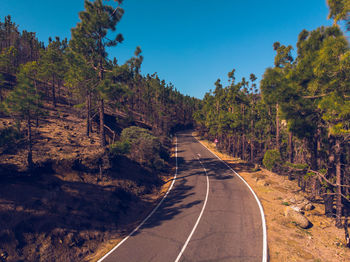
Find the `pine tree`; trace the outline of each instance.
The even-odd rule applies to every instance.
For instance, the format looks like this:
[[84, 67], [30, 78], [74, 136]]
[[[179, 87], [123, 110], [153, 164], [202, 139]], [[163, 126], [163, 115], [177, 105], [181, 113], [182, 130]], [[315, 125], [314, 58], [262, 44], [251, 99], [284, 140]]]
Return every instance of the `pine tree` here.
[[39, 63], [40, 67], [40, 72], [41, 78], [47, 81], [51, 81], [52, 101], [54, 107], [56, 107], [57, 101], [56, 88], [56, 84], [59, 90], [60, 84], [63, 79], [66, 69], [65, 64], [64, 51], [66, 47], [66, 40], [61, 41], [57, 36], [54, 42], [50, 40], [50, 43], [46, 49], [41, 51], [41, 55]]
[[4, 77], [2, 73], [0, 73], [0, 103], [3, 102], [3, 91], [5, 88], [5, 81]]
[[5, 107], [6, 111], [15, 117], [20, 120], [25, 120], [27, 127], [27, 136], [28, 150], [27, 159], [28, 167], [31, 168], [33, 167], [32, 149], [32, 120], [43, 112], [41, 108], [40, 98], [37, 93], [34, 87], [33, 81], [30, 75], [28, 75], [28, 70], [25, 65], [22, 65], [17, 76], [17, 84], [13, 91], [10, 92], [7, 97], [5, 103]]
[[314, 70], [317, 77], [317, 83], [325, 96], [321, 99], [318, 106], [321, 110], [322, 118], [326, 123], [329, 135], [333, 137], [330, 139], [335, 141], [334, 152], [335, 152], [336, 188], [336, 194], [337, 198], [336, 205], [336, 226], [340, 228], [342, 225], [341, 219], [342, 213], [342, 183], [343, 179], [342, 166], [342, 153], [344, 150], [344, 145], [347, 141], [350, 131], [348, 123], [350, 122], [350, 103], [349, 99], [350, 91], [350, 50], [347, 42], [344, 36], [339, 36], [336, 38], [329, 38], [324, 41], [323, 46], [320, 50], [318, 59]]
[[[86, 134], [89, 138], [92, 128], [92, 121], [91, 117], [92, 105], [92, 98], [96, 92], [96, 87], [98, 84], [98, 79], [96, 71], [89, 65], [84, 56], [71, 50], [67, 53], [66, 60], [67, 64], [69, 65], [64, 78], [67, 86], [73, 89], [80, 103], [85, 103], [86, 117]], [[81, 99], [78, 98], [83, 98], [83, 102]]]
[[334, 19], [334, 24], [336, 24], [339, 22], [337, 21], [343, 20], [346, 22], [347, 30], [350, 30], [350, 1], [348, 0], [327, 0], [327, 3], [329, 7], [329, 12], [328, 19]]
[[10, 47], [3, 49], [1, 53], [0, 54], [0, 71], [6, 73], [11, 74], [15, 74], [17, 70], [18, 64], [18, 51], [14, 46], [10, 46]]
[[111, 40], [107, 36], [110, 31], [115, 31], [117, 23], [121, 20], [124, 10], [119, 6], [122, 2], [122, 0], [117, 0], [119, 5], [116, 9], [108, 5], [104, 5], [102, 0], [97, 0], [93, 2], [86, 0], [84, 1], [85, 11], [78, 13], [81, 20], [77, 25], [77, 27], [72, 29], [72, 38], [70, 42], [70, 46], [75, 52], [80, 53], [85, 57], [91, 67], [95, 69], [98, 75], [99, 84], [96, 89], [99, 91], [99, 107], [100, 129], [100, 143], [103, 148], [106, 144], [104, 125], [105, 127], [104, 114], [104, 95], [103, 93], [105, 85], [104, 81], [105, 79], [107, 54], [106, 49], [108, 47], [115, 46], [124, 39], [120, 33]]

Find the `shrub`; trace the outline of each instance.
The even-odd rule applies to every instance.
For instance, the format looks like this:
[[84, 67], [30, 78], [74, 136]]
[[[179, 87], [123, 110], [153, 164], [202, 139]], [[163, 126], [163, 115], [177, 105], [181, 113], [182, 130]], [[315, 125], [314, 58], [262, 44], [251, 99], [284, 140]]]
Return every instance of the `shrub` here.
[[159, 159], [155, 159], [153, 162], [153, 166], [156, 170], [160, 171], [164, 170], [165, 166], [165, 163], [163, 159], [157, 158]]
[[275, 170], [278, 166], [280, 166], [282, 162], [280, 152], [277, 150], [267, 150], [265, 153], [263, 160], [263, 163], [266, 168], [271, 171]]
[[129, 141], [118, 141], [113, 144], [110, 145], [110, 153], [115, 156], [120, 155], [124, 155], [129, 153], [130, 151], [131, 145]]
[[6, 146], [10, 146], [11, 144], [15, 143], [15, 141], [21, 138], [21, 134], [16, 128], [12, 127], [8, 127], [0, 130], [0, 147]]
[[169, 153], [157, 137], [153, 136], [149, 130], [135, 126], [123, 129], [121, 136], [121, 141], [130, 143], [130, 149], [129, 154], [132, 159], [142, 164], [150, 167], [155, 169], [159, 171], [163, 170], [165, 166], [165, 160], [169, 160]]
[[132, 143], [133, 143], [141, 137], [155, 138], [157, 138], [153, 136], [149, 130], [139, 127], [135, 126], [134, 126], [123, 129], [121, 135], [121, 140], [124, 141], [128, 141]]

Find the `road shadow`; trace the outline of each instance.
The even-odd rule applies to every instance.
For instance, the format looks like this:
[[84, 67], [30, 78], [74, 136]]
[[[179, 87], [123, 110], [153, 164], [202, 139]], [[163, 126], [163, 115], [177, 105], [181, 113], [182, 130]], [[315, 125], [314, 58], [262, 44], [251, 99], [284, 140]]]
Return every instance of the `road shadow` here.
[[[156, 212], [142, 227], [142, 229], [134, 233], [135, 236], [141, 233], [143, 229], [156, 227], [162, 224], [166, 221], [172, 220], [178, 215], [182, 213], [186, 210], [201, 204], [204, 201], [201, 199], [189, 200], [195, 198], [194, 186], [189, 184], [189, 178], [196, 176], [204, 176], [206, 175], [198, 160], [194, 159], [195, 160], [186, 161], [183, 157], [178, 157], [178, 171], [177, 176], [175, 180], [175, 185], [168, 195], [164, 201], [159, 207]], [[175, 179], [173, 177], [166, 182], [171, 182]], [[192, 167], [191, 172], [188, 172], [188, 167]]]

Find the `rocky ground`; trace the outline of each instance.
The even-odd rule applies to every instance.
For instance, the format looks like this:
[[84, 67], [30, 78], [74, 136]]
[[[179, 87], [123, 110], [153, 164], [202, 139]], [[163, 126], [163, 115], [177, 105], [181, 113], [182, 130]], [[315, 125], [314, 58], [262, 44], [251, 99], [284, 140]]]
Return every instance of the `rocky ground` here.
[[308, 195], [300, 190], [296, 181], [289, 181], [286, 177], [278, 175], [260, 167], [256, 168], [255, 166], [221, 153], [216, 150], [214, 143], [203, 140], [200, 141], [203, 143], [229, 164], [246, 180], [256, 193], [261, 201], [264, 209], [267, 225], [269, 258], [271, 262], [289, 262], [296, 261], [325, 262], [341, 262], [350, 261], [350, 250], [345, 247], [345, 239], [344, 230], [335, 227], [335, 219], [324, 216], [324, 210], [321, 199], [311, 202]]

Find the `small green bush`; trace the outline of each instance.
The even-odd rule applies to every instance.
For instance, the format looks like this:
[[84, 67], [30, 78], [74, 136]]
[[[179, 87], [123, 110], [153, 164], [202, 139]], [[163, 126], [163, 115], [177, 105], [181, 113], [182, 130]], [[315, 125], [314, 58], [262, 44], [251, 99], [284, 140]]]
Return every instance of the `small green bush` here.
[[165, 161], [162, 159], [158, 158], [159, 159], [155, 159], [153, 162], [153, 166], [156, 170], [160, 171], [164, 170], [165, 166]]
[[121, 140], [124, 141], [128, 141], [132, 143], [136, 142], [140, 137], [145, 137], [151, 139], [155, 139], [157, 138], [153, 136], [149, 130], [140, 127], [134, 126], [129, 127], [124, 129], [123, 130], [121, 134]]
[[115, 156], [120, 155], [125, 155], [129, 153], [130, 151], [131, 146], [130, 142], [126, 141], [118, 141], [113, 144], [110, 145], [110, 153]]
[[280, 166], [282, 162], [280, 152], [277, 150], [267, 150], [265, 153], [263, 160], [263, 163], [266, 168], [271, 171], [275, 170], [278, 166]]
[[11, 144], [15, 143], [15, 141], [21, 138], [21, 134], [16, 128], [12, 127], [6, 127], [8, 128], [1, 129], [0, 132], [0, 147], [6, 146], [10, 146]]
[[121, 134], [121, 141], [129, 143], [130, 149], [128, 153], [130, 158], [137, 162], [141, 164], [152, 168], [158, 171], [162, 171], [165, 167], [165, 163], [170, 157], [168, 150], [164, 147], [159, 138], [155, 137], [149, 130], [135, 126], [124, 128]]

